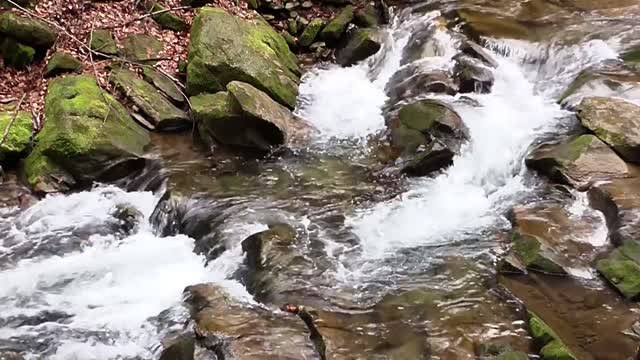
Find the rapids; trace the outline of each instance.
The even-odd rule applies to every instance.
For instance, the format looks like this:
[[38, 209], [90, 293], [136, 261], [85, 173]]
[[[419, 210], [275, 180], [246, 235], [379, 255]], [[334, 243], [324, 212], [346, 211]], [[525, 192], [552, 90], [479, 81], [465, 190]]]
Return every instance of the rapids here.
[[[111, 185], [98, 184], [88, 191], [46, 197], [27, 210], [8, 208], [0, 210], [0, 348], [25, 349], [29, 359], [150, 359], [158, 357], [159, 339], [169, 331], [182, 327], [188, 316], [181, 304], [184, 287], [201, 282], [215, 282], [246, 303], [254, 301], [234, 275], [244, 262], [240, 242], [251, 234], [264, 229], [273, 216], [287, 219], [302, 229], [314, 251], [310, 260], [322, 274], [302, 279], [306, 289], [316, 288], [333, 305], [364, 310], [395, 290], [420, 288], [462, 290], [467, 300], [460, 307], [484, 301], [500, 303], [481, 286], [499, 247], [499, 234], [510, 229], [507, 213], [512, 206], [540, 199], [545, 183], [525, 168], [523, 159], [534, 144], [567, 132], [575, 126], [575, 118], [557, 103], [558, 97], [581, 70], [605, 60], [617, 58], [623, 33], [595, 38], [585, 36], [570, 44], [553, 38], [535, 41], [486, 38], [483, 44], [497, 62], [493, 90], [486, 94], [445, 95], [419, 94], [415, 98], [434, 97], [454, 105], [470, 132], [470, 139], [451, 167], [431, 178], [397, 179], [395, 184], [374, 185], [360, 172], [371, 162], [370, 141], [385, 128], [385, 111], [389, 105], [386, 88], [395, 72], [416, 64], [423, 69], [451, 70], [458, 40], [438, 24], [439, 11], [422, 12], [409, 8], [395, 13], [390, 25], [383, 28], [383, 47], [375, 56], [347, 69], [322, 63], [304, 75], [296, 112], [319, 130], [309, 151], [300, 153], [302, 160], [286, 158], [257, 166], [230, 185], [222, 177], [214, 179], [207, 166], [179, 164], [171, 170], [187, 184], [175, 191], [181, 198], [206, 198], [229, 202], [218, 230], [226, 249], [214, 259], [193, 251], [197, 240], [184, 234], [163, 236], [150, 219], [163, 191], [125, 191]], [[564, 204], [574, 216], [592, 224], [579, 239], [598, 248], [607, 242], [603, 216], [588, 207], [583, 195], [574, 195], [574, 201]], [[403, 55], [412, 34], [432, 27], [438, 55], [403, 64]], [[114, 213], [120, 205], [136, 209], [142, 215], [131, 232], [123, 231]], [[454, 275], [448, 263], [453, 256], [477, 262], [465, 276]], [[484, 335], [500, 331], [512, 334], [522, 331], [513, 317], [489, 326]], [[429, 326], [443, 338], [459, 336], [443, 317]], [[572, 274], [577, 278], [593, 279], [593, 272], [577, 265]], [[384, 186], [398, 187], [390, 196], [366, 197], [367, 193], [384, 193]], [[499, 315], [486, 321], [502, 320]]]

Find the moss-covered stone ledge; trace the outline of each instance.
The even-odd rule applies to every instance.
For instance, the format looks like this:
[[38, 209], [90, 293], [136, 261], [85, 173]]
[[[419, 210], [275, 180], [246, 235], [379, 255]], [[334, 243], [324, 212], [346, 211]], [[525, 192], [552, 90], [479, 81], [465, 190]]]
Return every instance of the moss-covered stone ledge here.
[[37, 144], [26, 160], [25, 171], [28, 183], [38, 191], [43, 192], [63, 191], [77, 185], [88, 185], [97, 180], [114, 180], [129, 173], [144, 164], [143, 153], [150, 140], [147, 132], [134, 122], [124, 107], [112, 96], [101, 89], [93, 77], [86, 75], [78, 75], [52, 80], [49, 85], [49, 89], [45, 102], [46, 123], [36, 138]]
[[539, 349], [539, 355], [542, 360], [577, 360], [577, 359], [570, 349], [565, 345], [557, 334], [538, 316], [532, 312], [529, 312], [529, 327], [531, 335], [536, 345]]

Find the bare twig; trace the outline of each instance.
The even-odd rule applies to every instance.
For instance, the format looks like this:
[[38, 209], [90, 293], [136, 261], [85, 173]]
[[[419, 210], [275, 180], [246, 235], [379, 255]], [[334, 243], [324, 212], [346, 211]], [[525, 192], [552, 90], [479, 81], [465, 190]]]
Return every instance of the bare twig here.
[[193, 7], [189, 6], [179, 6], [177, 7], [169, 8], [152, 12], [137, 17], [129, 20], [121, 24], [114, 25], [107, 27], [106, 28], [106, 29], [110, 29], [125, 26], [137, 21], [143, 20], [143, 19], [164, 13], [176, 10], [190, 9]]
[[2, 138], [0, 141], [0, 147], [4, 144], [8, 137], [10, 130], [13, 126], [16, 120], [21, 106], [27, 96], [27, 92], [25, 92], [18, 103], [11, 119], [5, 130]]

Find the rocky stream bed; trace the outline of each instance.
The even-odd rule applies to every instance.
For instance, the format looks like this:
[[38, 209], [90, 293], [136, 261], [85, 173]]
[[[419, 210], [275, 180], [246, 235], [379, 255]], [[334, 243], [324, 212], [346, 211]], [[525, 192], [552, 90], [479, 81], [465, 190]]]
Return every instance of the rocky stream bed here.
[[375, 2], [249, 1], [233, 9], [210, 1], [185, 1], [173, 12], [173, 2], [142, 4], [159, 27], [188, 37], [188, 59], [172, 75], [158, 62], [164, 44], [151, 34], [123, 34], [92, 28], [83, 52], [101, 63], [91, 70], [72, 54], [54, 51], [67, 34], [55, 21], [40, 18], [31, 1], [0, 1], [0, 49], [6, 69], [47, 67], [42, 119], [27, 96], [0, 101], [0, 360], [41, 359], [116, 359], [211, 360], [252, 359], [631, 360], [640, 358], [640, 174], [640, 4], [631, 0], [608, 1], [579, 0]]

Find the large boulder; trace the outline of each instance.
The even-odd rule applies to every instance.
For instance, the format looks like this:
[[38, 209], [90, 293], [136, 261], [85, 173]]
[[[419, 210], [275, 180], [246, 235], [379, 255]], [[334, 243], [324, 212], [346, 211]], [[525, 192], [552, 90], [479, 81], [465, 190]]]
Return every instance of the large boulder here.
[[11, 126], [4, 140], [0, 145], [0, 165], [4, 166], [26, 151], [30, 145], [33, 129], [31, 114], [27, 112], [0, 112], [0, 142], [10, 124]]
[[132, 71], [125, 69], [114, 70], [111, 76], [110, 80], [118, 90], [134, 104], [136, 105], [149, 121], [146, 125], [152, 129], [163, 130], [179, 130], [187, 128], [191, 126], [191, 121], [188, 115], [183, 111], [179, 109], [160, 93], [150, 84], [140, 78]]
[[344, 47], [340, 48], [336, 56], [336, 61], [343, 66], [350, 66], [371, 56], [378, 52], [381, 47], [381, 43], [376, 38], [376, 31], [372, 29], [358, 29], [349, 34], [350, 35], [347, 42]]
[[629, 167], [612, 149], [594, 135], [582, 135], [564, 141], [558, 144], [544, 145], [534, 150], [526, 160], [528, 166], [550, 177], [554, 180], [567, 184], [579, 189], [589, 188], [596, 181], [627, 177], [631, 174]]
[[223, 144], [262, 150], [267, 150], [280, 145], [294, 146], [305, 134], [309, 130], [304, 121], [294, 116], [290, 110], [271, 99], [267, 94], [246, 83], [234, 81], [227, 85], [227, 92], [219, 92], [213, 95], [203, 94], [191, 98], [193, 109], [201, 134], [207, 143], [211, 138]]
[[577, 76], [560, 96], [558, 102], [567, 107], [572, 108], [578, 105], [584, 97], [593, 96], [600, 96], [613, 97], [625, 99], [635, 99], [640, 98], [640, 76], [637, 68], [617, 60], [609, 60], [604, 62], [590, 67], [584, 70]]
[[196, 17], [192, 26], [187, 73], [187, 90], [190, 95], [223, 91], [228, 83], [236, 80], [248, 83], [266, 93], [275, 100], [290, 108], [294, 108], [297, 96], [300, 70], [297, 65], [295, 56], [291, 52], [285, 40], [264, 19], [243, 20], [217, 8], [202, 8]]
[[47, 24], [41, 20], [23, 17], [11, 12], [7, 11], [0, 15], [0, 34], [11, 37], [21, 43], [40, 49], [47, 49], [54, 45], [57, 38], [57, 32]]
[[335, 42], [339, 40], [344, 32], [346, 31], [349, 24], [354, 18], [354, 7], [350, 5], [344, 8], [339, 14], [326, 24], [320, 33], [320, 39], [330, 42]]
[[47, 121], [36, 139], [38, 144], [26, 160], [25, 171], [28, 183], [37, 189], [45, 192], [65, 189], [74, 184], [87, 185], [96, 180], [112, 180], [126, 175], [145, 164], [141, 157], [150, 140], [147, 132], [133, 121], [124, 107], [113, 97], [100, 88], [92, 76], [78, 75], [54, 80], [50, 82], [45, 107]]
[[403, 161], [402, 171], [411, 176], [424, 176], [441, 169], [452, 164], [454, 156], [459, 152], [461, 145], [468, 137], [468, 131], [459, 115], [446, 103], [436, 100], [427, 99], [405, 105], [392, 115], [389, 124], [390, 128], [391, 144], [394, 151]]
[[599, 138], [610, 146], [627, 161], [640, 163], [640, 106], [634, 104], [620, 99], [601, 97], [588, 97], [583, 99], [577, 109], [578, 116], [582, 124], [587, 128], [595, 133]]
[[208, 349], [228, 360], [239, 359], [247, 360], [280, 359], [317, 359], [321, 358], [309, 336], [308, 330], [304, 323], [295, 317], [282, 312], [274, 312], [259, 306], [255, 306], [234, 298], [223, 289], [212, 284], [198, 284], [185, 288], [185, 296], [192, 318], [196, 325], [197, 340], [198, 345]]

